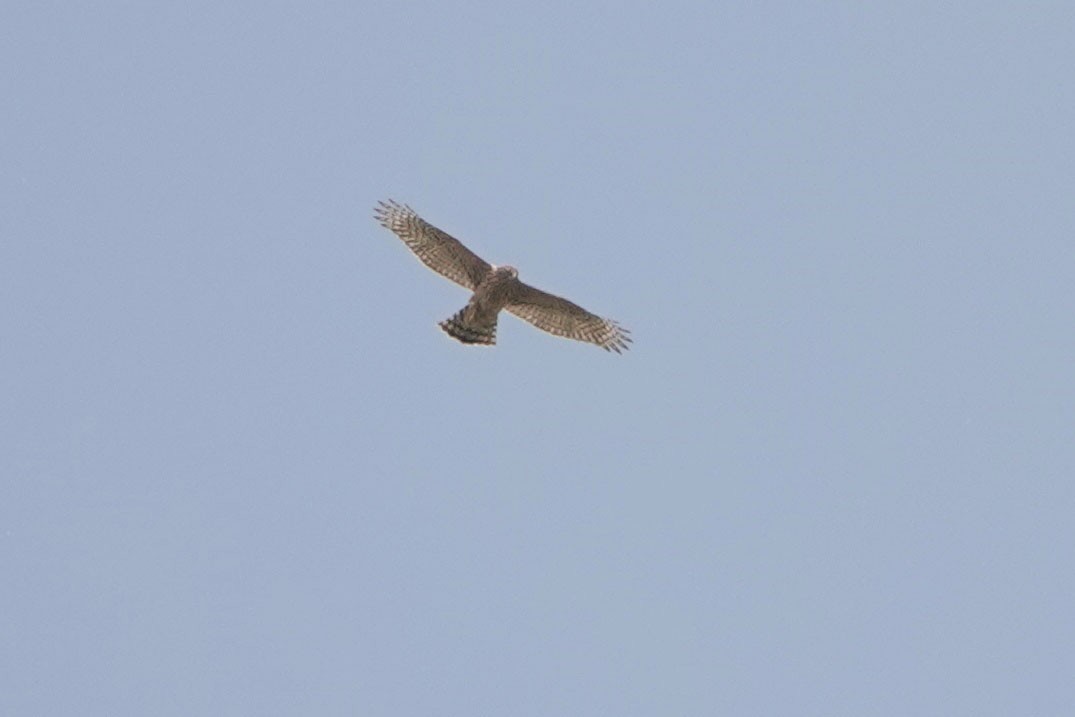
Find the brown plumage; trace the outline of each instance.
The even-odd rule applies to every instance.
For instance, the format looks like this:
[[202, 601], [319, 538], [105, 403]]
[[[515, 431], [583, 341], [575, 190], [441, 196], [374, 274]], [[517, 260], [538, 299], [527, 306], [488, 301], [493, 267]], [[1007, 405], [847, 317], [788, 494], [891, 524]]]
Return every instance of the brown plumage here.
[[480, 258], [456, 239], [425, 221], [408, 206], [390, 200], [375, 207], [375, 218], [384, 226], [400, 237], [421, 261], [436, 272], [474, 292], [468, 304], [453, 316], [439, 324], [447, 334], [466, 344], [495, 345], [498, 313], [503, 309], [545, 331], [561, 337], [595, 344], [607, 350], [619, 353], [627, 349], [630, 342], [629, 331], [611, 320], [602, 318], [563, 298], [541, 291], [518, 280], [518, 272], [511, 266], [494, 266]]

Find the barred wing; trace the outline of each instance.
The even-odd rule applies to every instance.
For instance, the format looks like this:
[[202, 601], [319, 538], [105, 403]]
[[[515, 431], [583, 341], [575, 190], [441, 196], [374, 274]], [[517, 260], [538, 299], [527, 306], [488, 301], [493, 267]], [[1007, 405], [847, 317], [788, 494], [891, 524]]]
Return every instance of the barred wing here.
[[629, 331], [611, 320], [602, 318], [565, 299], [542, 291], [517, 281], [509, 301], [505, 307], [507, 311], [541, 329], [557, 336], [595, 344], [605, 349], [620, 353], [628, 348], [630, 342]]
[[425, 221], [407, 205], [402, 205], [392, 200], [378, 202], [374, 212], [375, 218], [385, 227], [397, 235], [428, 268], [473, 291], [491, 269], [490, 265], [464, 246], [461, 242]]

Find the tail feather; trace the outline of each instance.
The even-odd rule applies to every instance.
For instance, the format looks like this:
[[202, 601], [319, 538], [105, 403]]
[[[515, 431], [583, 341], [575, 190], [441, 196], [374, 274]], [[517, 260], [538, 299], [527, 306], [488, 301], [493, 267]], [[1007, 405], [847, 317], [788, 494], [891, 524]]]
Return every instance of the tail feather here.
[[481, 325], [474, 323], [467, 323], [464, 316], [465, 308], [451, 317], [439, 323], [440, 328], [450, 336], [465, 344], [488, 345], [496, 345], [496, 331], [497, 325], [495, 316], [492, 323], [487, 325]]

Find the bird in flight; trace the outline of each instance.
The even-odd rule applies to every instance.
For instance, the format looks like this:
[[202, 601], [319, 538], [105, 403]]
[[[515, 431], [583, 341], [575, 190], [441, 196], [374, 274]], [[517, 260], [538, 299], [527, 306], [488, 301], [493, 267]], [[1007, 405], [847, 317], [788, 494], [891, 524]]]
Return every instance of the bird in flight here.
[[483, 260], [456, 239], [424, 220], [408, 206], [390, 200], [379, 202], [374, 211], [375, 219], [398, 236], [427, 267], [473, 292], [465, 308], [438, 324], [448, 335], [466, 344], [495, 345], [498, 314], [503, 309], [547, 332], [561, 337], [595, 344], [608, 351], [623, 352], [631, 341], [628, 330], [609, 319], [602, 318], [563, 298], [544, 292], [519, 281], [517, 269], [509, 266], [495, 266]]

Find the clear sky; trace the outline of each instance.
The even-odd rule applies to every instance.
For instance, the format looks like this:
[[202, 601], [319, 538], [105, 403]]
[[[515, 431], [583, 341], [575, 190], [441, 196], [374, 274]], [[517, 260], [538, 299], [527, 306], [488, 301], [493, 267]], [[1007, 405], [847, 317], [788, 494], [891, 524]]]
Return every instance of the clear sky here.
[[[0, 16], [0, 715], [1075, 715], [1075, 9], [1070, 2], [716, 3], [60, 3], [15, 1]], [[494, 350], [461, 346], [436, 329], [468, 296], [426, 269], [370, 215], [377, 199], [404, 200], [487, 258], [634, 330], [634, 350], [622, 356], [551, 337], [504, 315]]]

